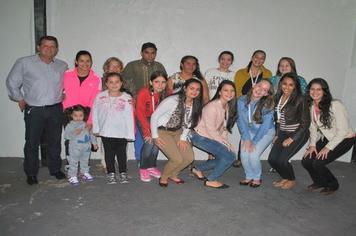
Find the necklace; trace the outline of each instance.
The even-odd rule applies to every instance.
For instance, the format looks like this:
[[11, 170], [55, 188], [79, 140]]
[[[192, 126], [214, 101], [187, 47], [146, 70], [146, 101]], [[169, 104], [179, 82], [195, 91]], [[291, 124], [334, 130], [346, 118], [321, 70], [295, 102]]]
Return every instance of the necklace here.
[[281, 96], [281, 98], [279, 100], [278, 104], [276, 108], [277, 114], [277, 122], [278, 124], [281, 116], [281, 112], [283, 108], [287, 103], [289, 99], [289, 97], [285, 100], [283, 104], [282, 105], [282, 100], [283, 96]]
[[260, 70], [257, 71], [257, 74], [255, 78], [253, 76], [251, 70], [249, 72], [250, 78], [252, 85], [253, 88], [257, 82], [258, 78], [260, 74]]

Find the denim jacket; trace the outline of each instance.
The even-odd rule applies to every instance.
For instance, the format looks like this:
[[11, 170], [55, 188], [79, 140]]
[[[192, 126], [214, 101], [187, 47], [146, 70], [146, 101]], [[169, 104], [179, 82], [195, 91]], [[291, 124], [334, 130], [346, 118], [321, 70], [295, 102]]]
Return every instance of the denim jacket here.
[[[251, 140], [254, 145], [256, 145], [270, 129], [274, 129], [274, 124], [273, 117], [274, 111], [263, 108], [262, 111], [262, 124], [257, 124], [253, 119], [253, 115], [257, 105], [257, 101], [252, 101], [248, 104], [246, 104], [247, 96], [245, 95], [239, 98], [237, 104], [238, 115], [237, 124], [242, 140]], [[250, 104], [251, 108], [250, 106], [251, 118], [252, 122], [249, 126], [249, 106]], [[251, 133], [255, 135], [251, 138]]]

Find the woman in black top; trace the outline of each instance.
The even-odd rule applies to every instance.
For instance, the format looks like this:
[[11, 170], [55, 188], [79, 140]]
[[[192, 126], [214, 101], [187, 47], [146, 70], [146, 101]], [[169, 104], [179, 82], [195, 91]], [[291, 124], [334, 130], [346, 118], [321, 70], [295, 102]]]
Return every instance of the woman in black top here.
[[272, 148], [268, 158], [270, 165], [281, 175], [281, 180], [273, 182], [275, 187], [279, 187], [283, 189], [292, 189], [295, 185], [295, 178], [293, 168], [289, 161], [305, 144], [309, 137], [309, 132], [310, 118], [308, 106], [305, 103], [305, 99], [302, 94], [299, 82], [298, 77], [295, 73], [287, 73], [281, 78], [276, 95], [275, 119], [276, 121], [276, 134]]

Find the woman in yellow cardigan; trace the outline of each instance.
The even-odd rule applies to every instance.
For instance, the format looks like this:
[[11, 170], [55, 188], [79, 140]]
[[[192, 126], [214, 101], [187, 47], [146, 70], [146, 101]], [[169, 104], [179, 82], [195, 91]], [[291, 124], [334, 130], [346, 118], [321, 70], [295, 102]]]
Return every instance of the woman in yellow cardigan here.
[[246, 68], [243, 68], [237, 71], [234, 78], [235, 83], [237, 91], [237, 97], [244, 95], [246, 95], [251, 88], [252, 88], [254, 84], [258, 83], [262, 78], [269, 79], [271, 78], [272, 74], [270, 70], [266, 69], [263, 65], [265, 61], [266, 57], [266, 53], [262, 50], [256, 50], [253, 54], [249, 63]]

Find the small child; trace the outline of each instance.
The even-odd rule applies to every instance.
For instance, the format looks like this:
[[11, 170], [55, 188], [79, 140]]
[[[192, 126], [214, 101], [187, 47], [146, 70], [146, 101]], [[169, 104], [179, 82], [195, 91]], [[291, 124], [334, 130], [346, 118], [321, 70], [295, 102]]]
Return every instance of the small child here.
[[76, 105], [71, 108], [70, 114], [71, 120], [65, 128], [64, 133], [64, 139], [69, 141], [69, 154], [68, 158], [69, 166], [68, 174], [69, 178], [69, 182], [73, 185], [79, 185], [78, 174], [78, 165], [80, 162], [80, 169], [81, 177], [83, 181], [93, 181], [93, 177], [90, 175], [88, 163], [91, 152], [91, 146], [93, 143], [93, 148], [96, 149], [98, 148], [95, 136], [93, 136], [89, 130], [86, 125], [85, 119], [86, 115], [85, 108], [80, 105]]
[[127, 163], [127, 144], [128, 140], [134, 140], [134, 119], [132, 97], [122, 89], [123, 81], [121, 75], [115, 72], [110, 72], [105, 75], [105, 81], [107, 89], [96, 96], [93, 107], [93, 133], [99, 135], [103, 143], [107, 173], [107, 184], [117, 184], [115, 173], [115, 157], [117, 158], [119, 169], [119, 179], [120, 183], [128, 183], [127, 168], [126, 161]]

